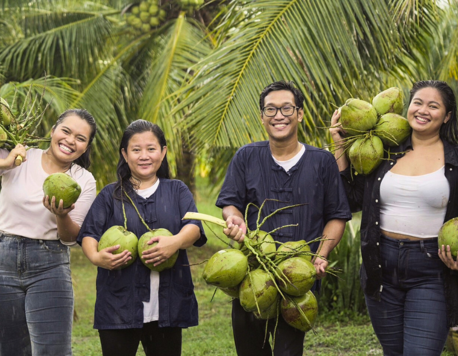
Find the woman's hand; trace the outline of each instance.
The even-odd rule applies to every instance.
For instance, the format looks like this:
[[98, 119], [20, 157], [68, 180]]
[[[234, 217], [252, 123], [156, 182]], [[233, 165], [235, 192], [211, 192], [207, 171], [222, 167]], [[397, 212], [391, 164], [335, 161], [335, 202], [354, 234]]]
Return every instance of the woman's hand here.
[[75, 204], [73, 204], [68, 208], [64, 208], [63, 205], [63, 200], [61, 199], [57, 208], [56, 205], [56, 198], [53, 196], [50, 202], [49, 198], [50, 197], [46, 195], [43, 199], [43, 204], [49, 211], [57, 216], [58, 216], [62, 217], [66, 215], [75, 208]]
[[151, 245], [157, 241], [157, 245], [142, 252], [142, 256], [146, 263], [153, 263], [154, 267], [164, 262], [170, 258], [176, 251], [180, 249], [181, 243], [176, 236], [157, 236], [150, 239], [147, 244]]
[[229, 238], [240, 243], [242, 243], [245, 237], [246, 232], [247, 230], [246, 225], [244, 219], [236, 215], [230, 215], [226, 220], [226, 222], [227, 228], [223, 229], [224, 234]]
[[440, 249], [439, 247], [438, 254], [440, 258], [444, 263], [447, 267], [453, 270], [458, 270], [458, 261], [454, 260], [452, 254], [451, 255], [451, 250], [449, 245], [446, 246], [442, 245]]
[[93, 262], [96, 266], [104, 268], [110, 270], [116, 269], [128, 263], [132, 258], [130, 251], [126, 250], [118, 254], [112, 253], [120, 248], [120, 245], [116, 245], [114, 246], [105, 248], [95, 254]]
[[4, 159], [0, 159], [0, 169], [11, 169], [15, 167], [16, 167], [15, 162], [16, 158], [19, 156], [23, 157], [22, 158], [22, 162], [26, 162], [26, 147], [21, 144], [17, 144], [15, 148], [9, 152], [8, 156]]

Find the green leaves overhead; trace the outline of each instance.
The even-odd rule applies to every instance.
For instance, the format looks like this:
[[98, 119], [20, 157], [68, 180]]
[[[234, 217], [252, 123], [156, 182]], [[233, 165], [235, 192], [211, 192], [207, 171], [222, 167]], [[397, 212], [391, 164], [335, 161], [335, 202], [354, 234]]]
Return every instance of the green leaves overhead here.
[[188, 96], [177, 109], [189, 106], [190, 110], [182, 126], [195, 130], [202, 139], [195, 141], [198, 148], [213, 147], [238, 147], [249, 142], [265, 139], [264, 131], [260, 124], [259, 94], [266, 85], [276, 80], [293, 80], [306, 96], [302, 137], [309, 143], [320, 145], [325, 141], [326, 131], [322, 129], [334, 109], [348, 97], [369, 96], [374, 94], [374, 82], [380, 80], [379, 72], [389, 71], [396, 62], [402, 38], [385, 1], [377, 0], [361, 1], [261, 0], [256, 2], [238, 3], [234, 9], [252, 15], [232, 31], [233, 35], [200, 63], [194, 81], [183, 90]]
[[111, 24], [107, 18], [96, 12], [68, 11], [55, 11], [51, 13], [47, 11], [31, 9], [23, 14], [23, 32], [18, 40], [12, 44], [1, 49], [0, 60], [8, 69], [9, 75], [21, 80], [31, 77], [39, 77], [46, 73], [51, 73], [56, 76], [68, 76], [80, 79], [82, 73], [84, 80], [89, 75], [94, 75], [99, 64], [98, 59], [107, 53], [106, 40], [110, 33]]
[[180, 157], [181, 148], [183, 144], [183, 136], [187, 132], [180, 132], [175, 125], [185, 113], [177, 111], [173, 116], [171, 113], [178, 100], [176, 94], [181, 86], [189, 80], [190, 75], [189, 71], [199, 60], [210, 52], [209, 44], [202, 37], [202, 32], [196, 24], [188, 21], [183, 11], [175, 21], [171, 22], [165, 32], [157, 39], [156, 46], [157, 55], [151, 64], [147, 82], [142, 96], [148, 100], [142, 100], [140, 107], [140, 118], [159, 124], [168, 140], [169, 152], [168, 156], [172, 171], [176, 172], [175, 159]]

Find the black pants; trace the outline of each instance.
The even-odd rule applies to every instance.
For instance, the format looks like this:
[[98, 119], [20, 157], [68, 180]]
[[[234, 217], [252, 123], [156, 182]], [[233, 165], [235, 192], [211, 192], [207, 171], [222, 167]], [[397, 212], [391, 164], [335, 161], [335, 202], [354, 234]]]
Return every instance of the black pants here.
[[[237, 354], [239, 356], [272, 356], [272, 350], [269, 341], [269, 336], [266, 337], [266, 321], [256, 319], [253, 313], [248, 313], [242, 308], [238, 299], [234, 299], [232, 311], [232, 324]], [[280, 315], [275, 335], [274, 356], [303, 356], [303, 345], [305, 333], [288, 325]], [[275, 318], [268, 321], [268, 332], [273, 335], [276, 322]]]
[[111, 329], [99, 330], [99, 335], [102, 347], [103, 356], [135, 356], [141, 340], [146, 356], [180, 356], [182, 343], [182, 329], [177, 327], [173, 328], [159, 328], [157, 320], [154, 322], [147, 323], [140, 329]]

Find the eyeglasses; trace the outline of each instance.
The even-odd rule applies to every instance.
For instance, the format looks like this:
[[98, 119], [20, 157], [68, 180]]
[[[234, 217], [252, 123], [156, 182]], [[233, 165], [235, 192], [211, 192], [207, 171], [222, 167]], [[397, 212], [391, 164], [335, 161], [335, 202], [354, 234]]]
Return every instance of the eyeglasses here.
[[291, 106], [285, 106], [280, 108], [274, 107], [268, 106], [270, 107], [264, 107], [262, 110], [263, 114], [268, 117], [275, 117], [279, 109], [281, 113], [281, 114], [286, 117], [294, 114], [295, 109], [300, 109], [299, 107]]

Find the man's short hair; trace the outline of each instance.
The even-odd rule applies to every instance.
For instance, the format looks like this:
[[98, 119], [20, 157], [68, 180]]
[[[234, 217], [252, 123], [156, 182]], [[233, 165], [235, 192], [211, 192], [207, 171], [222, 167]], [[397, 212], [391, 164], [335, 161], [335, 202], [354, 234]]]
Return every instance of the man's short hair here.
[[260, 102], [259, 102], [261, 112], [264, 107], [264, 102], [265, 98], [270, 92], [284, 90], [292, 92], [294, 96], [295, 101], [295, 105], [300, 108], [303, 109], [304, 96], [301, 90], [295, 87], [292, 81], [286, 82], [288, 81], [278, 81], [271, 84], [264, 88], [260, 95]]

